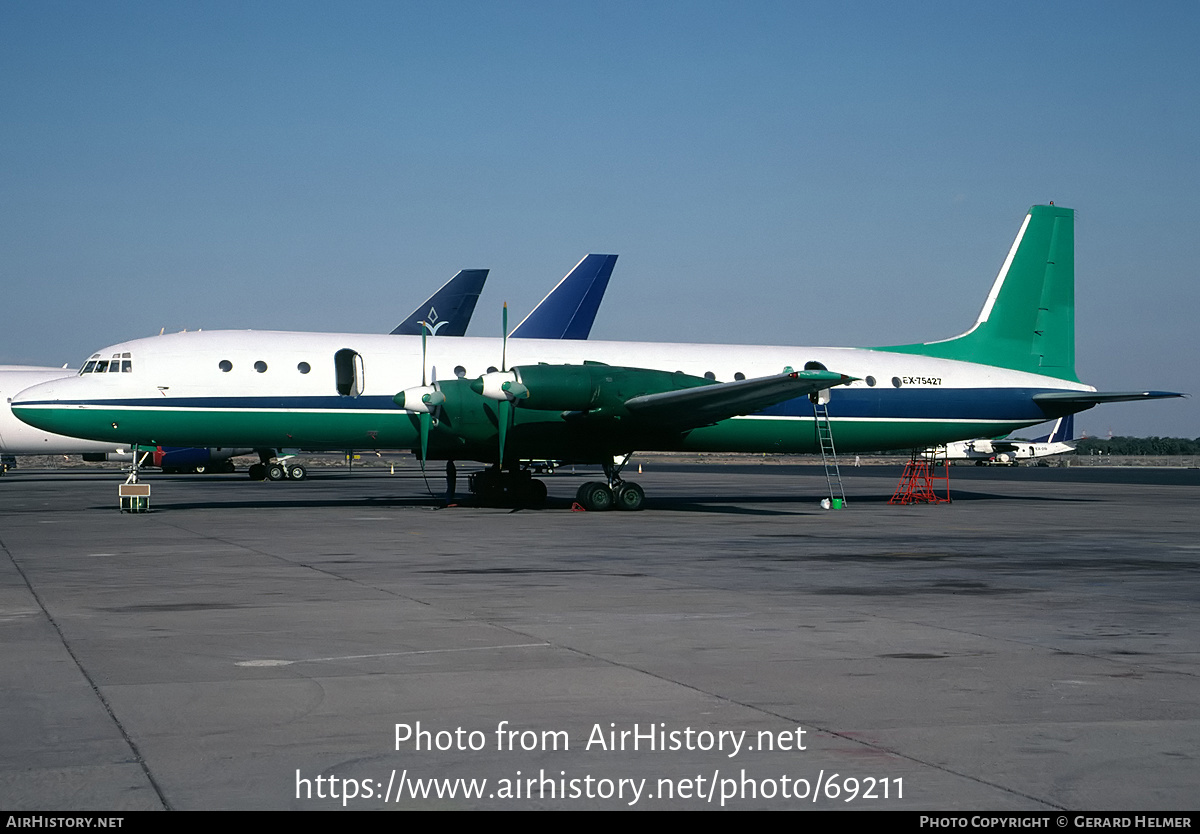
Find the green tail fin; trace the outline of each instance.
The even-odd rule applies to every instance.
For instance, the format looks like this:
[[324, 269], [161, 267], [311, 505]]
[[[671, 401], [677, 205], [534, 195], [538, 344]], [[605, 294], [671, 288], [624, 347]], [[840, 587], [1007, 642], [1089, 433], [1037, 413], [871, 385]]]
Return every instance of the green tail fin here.
[[1075, 372], [1074, 301], [1074, 210], [1051, 205], [1032, 207], [998, 275], [974, 327], [962, 335], [943, 341], [879, 348], [888, 351], [967, 361], [1045, 375], [1069, 381], [1078, 381]]

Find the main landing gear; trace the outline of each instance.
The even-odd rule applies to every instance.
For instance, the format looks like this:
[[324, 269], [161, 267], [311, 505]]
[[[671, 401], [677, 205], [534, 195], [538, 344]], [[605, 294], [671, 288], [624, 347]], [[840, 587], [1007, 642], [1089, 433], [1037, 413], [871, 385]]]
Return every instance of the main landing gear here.
[[307, 471], [305, 467], [298, 464], [290, 465], [286, 462], [270, 462], [264, 463], [260, 462], [249, 467], [248, 472], [250, 479], [258, 481], [266, 480], [275, 481], [292, 480], [296, 481], [303, 480], [307, 477]]
[[546, 501], [547, 489], [542, 481], [532, 478], [531, 470], [526, 469], [501, 471], [496, 465], [484, 470], [470, 475], [468, 481], [469, 490], [485, 505], [498, 506], [540, 506]]
[[[469, 489], [484, 506], [540, 506], [546, 501], [547, 489], [543, 482], [534, 478], [530, 469], [501, 470], [495, 466], [469, 476]], [[591, 481], [579, 486], [575, 500], [588, 511], [601, 511], [615, 509], [634, 511], [642, 509], [645, 497], [644, 491], [640, 485], [622, 480], [619, 475], [633, 454], [629, 453], [621, 461], [612, 460], [603, 465], [607, 482]], [[452, 495], [452, 485], [448, 494]]]
[[603, 464], [607, 483], [595, 481], [587, 482], [580, 486], [576, 495], [576, 501], [588, 511], [602, 511], [613, 509], [633, 511], [640, 510], [644, 504], [645, 492], [638, 483], [621, 481], [620, 473], [627, 464], [632, 454], [630, 452], [618, 465], [615, 461]]

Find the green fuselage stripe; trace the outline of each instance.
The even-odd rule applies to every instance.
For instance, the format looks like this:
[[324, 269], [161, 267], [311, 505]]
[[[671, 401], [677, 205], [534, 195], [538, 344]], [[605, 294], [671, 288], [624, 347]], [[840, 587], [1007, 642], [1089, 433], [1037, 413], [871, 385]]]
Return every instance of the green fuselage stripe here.
[[[84, 407], [78, 408], [37, 409], [38, 425], [54, 433], [124, 444], [274, 448], [283, 447], [316, 450], [377, 449], [415, 449], [419, 444], [418, 416], [403, 412], [191, 409], [144, 411], [133, 409]], [[521, 414], [507, 437], [513, 454], [526, 457], [601, 461], [606, 455], [633, 450], [813, 453], [820, 451], [813, 417], [740, 417], [686, 432], [665, 434], [648, 427], [625, 424], [619, 431], [563, 421], [557, 414], [536, 420]], [[955, 439], [999, 436], [1038, 422], [875, 418], [834, 418], [831, 422], [837, 451], [850, 453], [925, 447]], [[484, 421], [476, 430], [460, 428], [459, 433], [432, 431], [429, 454], [432, 458], [489, 461], [495, 456], [495, 422]]]

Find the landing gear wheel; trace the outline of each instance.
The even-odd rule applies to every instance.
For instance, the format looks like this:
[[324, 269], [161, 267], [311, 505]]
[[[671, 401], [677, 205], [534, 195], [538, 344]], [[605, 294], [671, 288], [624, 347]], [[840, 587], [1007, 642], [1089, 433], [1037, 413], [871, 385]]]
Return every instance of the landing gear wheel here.
[[265, 465], [261, 463], [256, 463], [249, 466], [248, 473], [250, 479], [256, 481], [261, 481], [265, 479], [267, 474]]
[[636, 511], [641, 509], [643, 505], [645, 496], [644, 491], [638, 484], [631, 482], [625, 482], [618, 490], [615, 495], [615, 505], [618, 510]]
[[293, 465], [288, 472], [288, 477], [293, 480], [304, 480], [307, 475], [307, 471], [305, 467], [301, 465]]
[[286, 473], [283, 467], [278, 464], [272, 464], [266, 467], [266, 476], [268, 480], [275, 481], [281, 481], [286, 477]]
[[612, 508], [614, 504], [614, 498], [612, 490], [603, 482], [588, 482], [581, 487], [578, 496], [582, 505], [587, 511], [606, 511]]
[[547, 489], [543, 481], [535, 479], [530, 479], [526, 487], [525, 494], [523, 497], [525, 503], [531, 506], [541, 506], [546, 501], [547, 495]]
[[544, 483], [530, 477], [528, 470], [514, 471], [499, 471], [492, 468], [471, 475], [468, 480], [469, 488], [483, 506], [541, 506], [547, 497], [547, 489]]

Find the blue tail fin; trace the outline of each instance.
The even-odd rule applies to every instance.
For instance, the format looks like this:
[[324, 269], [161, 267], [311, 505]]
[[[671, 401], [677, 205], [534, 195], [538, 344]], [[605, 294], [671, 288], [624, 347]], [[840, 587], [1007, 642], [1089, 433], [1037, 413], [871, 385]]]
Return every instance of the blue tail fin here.
[[1074, 414], [1059, 418], [1056, 422], [1050, 434], [1039, 438], [1035, 438], [1032, 442], [1046, 443], [1069, 442], [1073, 440], [1074, 426]]
[[421, 335], [421, 323], [426, 322], [430, 335], [457, 336], [464, 335], [487, 277], [489, 270], [485, 269], [462, 270], [445, 284], [392, 331], [390, 335]]
[[509, 335], [514, 338], [559, 339], [584, 340], [589, 335], [618, 255], [590, 254], [584, 257]]

